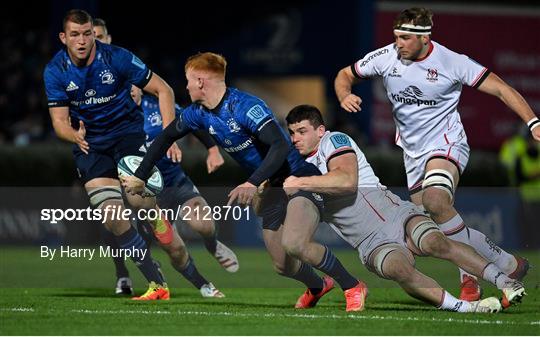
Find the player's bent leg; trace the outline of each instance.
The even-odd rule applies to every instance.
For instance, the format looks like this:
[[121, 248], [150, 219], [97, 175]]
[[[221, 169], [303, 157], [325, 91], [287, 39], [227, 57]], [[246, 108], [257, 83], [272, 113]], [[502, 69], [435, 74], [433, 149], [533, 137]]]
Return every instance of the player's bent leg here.
[[153, 262], [145, 242], [135, 229], [131, 225], [129, 221], [109, 214], [108, 210], [116, 209], [118, 215], [124, 208], [119, 181], [111, 178], [96, 178], [89, 181], [84, 185], [86, 189], [93, 207], [101, 209], [105, 222], [105, 226], [114, 234], [120, 248], [132, 251], [131, 258], [143, 274], [148, 281], [150, 285], [149, 289], [141, 299], [163, 299], [168, 296], [168, 291], [161, 290], [163, 287], [163, 282]]
[[[195, 217], [191, 216], [186, 222], [193, 230], [200, 234], [203, 238], [210, 237], [214, 236], [216, 230], [215, 226], [215, 222], [209, 217], [206, 218], [202, 217]], [[208, 207], [206, 200], [200, 196], [196, 196], [186, 201], [182, 204], [182, 209], [186, 211], [181, 214], [184, 215], [188, 212], [192, 213], [195, 209], [199, 209], [199, 212], [202, 212], [204, 207]]]
[[221, 298], [226, 296], [217, 289], [214, 285], [201, 275], [196, 267], [193, 259], [188, 253], [186, 245], [175, 229], [173, 232], [173, 237], [170, 243], [166, 244], [160, 243], [160, 245], [167, 253], [170, 259], [171, 264], [175, 270], [176, 270], [186, 278], [193, 286], [200, 290], [202, 297], [208, 297]]
[[[200, 234], [203, 239], [205, 247], [216, 259], [225, 270], [232, 273], [239, 271], [239, 262], [237, 256], [231, 249], [221, 242], [217, 240], [217, 234], [214, 220], [210, 218], [200, 217], [189, 217], [190, 220], [186, 221], [191, 228]], [[200, 196], [195, 196], [182, 204], [182, 211], [193, 213], [193, 210], [198, 208], [201, 210], [196, 214], [203, 214], [202, 208], [209, 207], [205, 199]]]
[[496, 298], [491, 298], [476, 302], [470, 302], [456, 299], [446, 291], [434, 280], [423, 274], [414, 267], [414, 258], [410, 251], [401, 246], [390, 244], [377, 248], [370, 256], [368, 268], [381, 277], [394, 280], [411, 296], [434, 306], [439, 309], [460, 312], [497, 312], [501, 310], [501, 306], [499, 302]]
[[363, 310], [365, 297], [363, 291], [363, 284], [346, 270], [337, 257], [327, 247], [313, 241], [313, 236], [319, 223], [319, 209], [309, 194], [302, 194], [293, 195], [287, 206], [287, 212], [284, 224], [284, 230], [282, 240], [283, 247], [287, 253], [312, 266], [333, 278], [340, 286], [344, 291], [345, 296], [347, 303], [346, 311], [359, 311]]
[[291, 278], [301, 282], [307, 286], [307, 290], [300, 297], [295, 304], [295, 308], [300, 309], [304, 309], [314, 307], [322, 296], [328, 292], [333, 288], [333, 280], [328, 277], [322, 278], [316, 274], [313, 268], [309, 265], [291, 256], [287, 255], [281, 243], [282, 240], [283, 226], [280, 226], [276, 229], [263, 229], [263, 237], [266, 248], [271, 258], [274, 269], [279, 275]]
[[[125, 261], [123, 256], [113, 256], [112, 258], [115, 268], [116, 276], [115, 295], [133, 295], [132, 281], [129, 276], [129, 272], [125, 265]], [[120, 248], [113, 233], [107, 230], [102, 224], [100, 227], [100, 232], [103, 243], [111, 249], [116, 250], [120, 249]]]
[[431, 256], [447, 260], [453, 263], [470, 274], [483, 279], [491, 283], [503, 292], [503, 306], [508, 307], [512, 303], [518, 303], [526, 295], [524, 287], [520, 282], [511, 279], [506, 275], [493, 263], [489, 263], [470, 246], [447, 238], [430, 219], [423, 217], [416, 217], [409, 220], [406, 226], [407, 234], [415, 248], [425, 255]]
[[297, 258], [312, 265], [318, 264], [324, 255], [325, 247], [312, 241], [312, 238], [319, 224], [319, 212], [314, 204], [306, 198], [302, 197], [297, 197], [290, 200], [287, 207], [287, 214], [284, 222], [283, 229], [282, 244], [287, 254]]

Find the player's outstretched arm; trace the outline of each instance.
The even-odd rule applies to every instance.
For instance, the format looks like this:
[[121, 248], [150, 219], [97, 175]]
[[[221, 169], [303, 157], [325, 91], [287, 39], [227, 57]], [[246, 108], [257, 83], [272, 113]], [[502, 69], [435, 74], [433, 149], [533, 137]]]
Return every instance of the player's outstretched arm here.
[[337, 98], [342, 108], [349, 112], [358, 112], [362, 110], [360, 106], [362, 101], [361, 98], [351, 93], [353, 83], [355, 83], [356, 79], [352, 72], [351, 67], [345, 67], [339, 71], [335, 79], [334, 86]]
[[[505, 82], [498, 76], [491, 72], [486, 79], [481, 84], [478, 88], [481, 91], [490, 94], [499, 98], [511, 109], [526, 123], [527, 123], [536, 118], [536, 116], [529, 105], [519, 92]], [[536, 127], [531, 130], [535, 139], [540, 142], [540, 127]]]
[[89, 146], [85, 139], [86, 131], [84, 125], [82, 121], [79, 122], [79, 130], [75, 130], [71, 125], [69, 117], [69, 107], [55, 107], [53, 108], [49, 108], [49, 112], [51, 117], [53, 127], [58, 137], [64, 140], [77, 144], [81, 150], [86, 154], [88, 154]]
[[248, 181], [238, 186], [229, 193], [229, 199], [227, 205], [230, 205], [236, 202], [243, 205], [250, 205], [257, 191], [257, 187], [264, 181], [276, 173], [286, 160], [289, 150], [289, 145], [284, 136], [280, 131], [279, 126], [274, 122], [268, 122], [256, 135], [258, 140], [270, 147], [259, 168], [248, 178]]

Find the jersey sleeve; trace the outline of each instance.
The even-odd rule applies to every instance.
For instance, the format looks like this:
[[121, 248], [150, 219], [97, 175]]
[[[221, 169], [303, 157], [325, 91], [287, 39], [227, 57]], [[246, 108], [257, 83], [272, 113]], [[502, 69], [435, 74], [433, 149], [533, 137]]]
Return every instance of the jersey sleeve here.
[[242, 109], [246, 112], [240, 112], [235, 115], [238, 117], [240, 124], [247, 128], [250, 132], [254, 134], [258, 134], [263, 127], [269, 123], [273, 121], [273, 115], [271, 111], [268, 107], [264, 102], [255, 100], [251, 100], [246, 104], [242, 105]]
[[150, 69], [135, 55], [129, 51], [120, 47], [116, 47], [114, 51], [113, 59], [113, 63], [116, 69], [125, 77], [127, 81], [135, 85], [140, 88], [144, 88], [150, 80], [152, 73]]
[[320, 145], [320, 153], [322, 153], [327, 166], [331, 159], [332, 159], [344, 154], [349, 153], [355, 153], [355, 152], [352, 146], [352, 139], [347, 135], [340, 132], [333, 132], [328, 136], [323, 139]]
[[48, 107], [58, 107], [69, 106], [69, 98], [64, 88], [61, 80], [59, 71], [52, 66], [49, 65], [45, 68], [43, 76], [46, 94], [48, 103]]
[[178, 124], [185, 128], [192, 130], [198, 130], [203, 128], [201, 121], [197, 118], [197, 114], [196, 109], [194, 105], [190, 105], [184, 109], [178, 110], [177, 108], [176, 113], [177, 111]]
[[454, 73], [456, 77], [456, 80], [463, 84], [476, 88], [478, 88], [487, 77], [490, 72], [487, 68], [478, 63], [474, 60], [465, 55], [460, 54], [456, 54], [455, 61], [450, 63], [454, 66]]
[[182, 107], [181, 107], [177, 104], [175, 104], [175, 116], [177, 117], [181, 115], [183, 111]]
[[391, 51], [391, 46], [387, 46], [369, 53], [361, 59], [351, 65], [351, 70], [354, 76], [358, 78], [369, 78], [382, 75], [384, 70], [385, 65], [387, 65], [388, 56]]

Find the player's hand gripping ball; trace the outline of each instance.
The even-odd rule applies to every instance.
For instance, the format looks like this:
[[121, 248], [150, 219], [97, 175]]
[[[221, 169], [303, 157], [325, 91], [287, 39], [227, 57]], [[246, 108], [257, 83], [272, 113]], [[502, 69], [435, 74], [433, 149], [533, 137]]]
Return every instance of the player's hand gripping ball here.
[[[117, 166], [118, 173], [119, 177], [124, 177], [133, 176], [143, 159], [143, 158], [139, 156], [130, 155], [122, 158], [119, 162]], [[148, 197], [158, 195], [163, 189], [164, 182], [162, 175], [158, 169], [154, 165], [150, 178], [147, 180], [143, 194], [143, 195]]]

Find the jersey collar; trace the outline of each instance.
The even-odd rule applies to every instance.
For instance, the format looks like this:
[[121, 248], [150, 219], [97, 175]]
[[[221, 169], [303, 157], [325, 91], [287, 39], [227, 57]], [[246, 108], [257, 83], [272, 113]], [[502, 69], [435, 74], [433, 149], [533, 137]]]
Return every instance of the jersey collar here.
[[225, 100], [229, 97], [230, 93], [230, 88], [227, 87], [225, 92], [222, 98], [218, 104], [215, 108], [209, 110], [210, 112], [215, 114], [219, 113], [220, 110]]
[[427, 53], [424, 57], [414, 60], [414, 62], [420, 62], [428, 58], [431, 54], [434, 48], [432, 41], [430, 41], [429, 44], [429, 48]]

